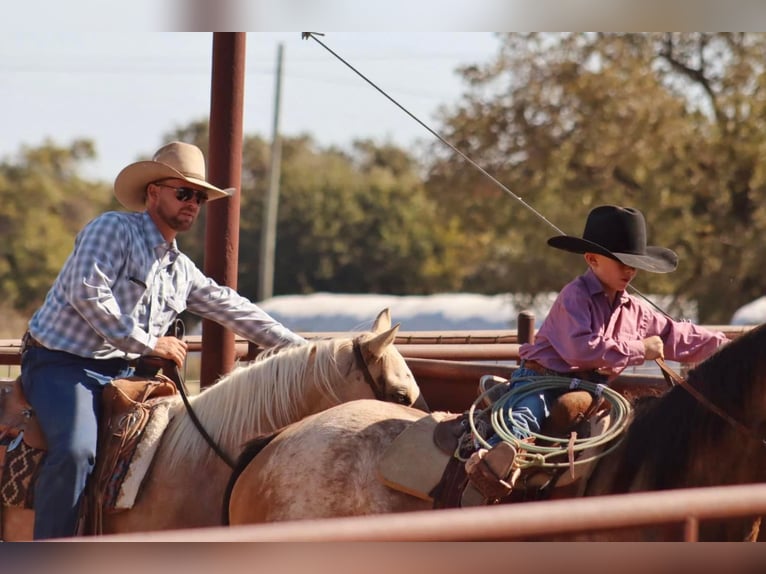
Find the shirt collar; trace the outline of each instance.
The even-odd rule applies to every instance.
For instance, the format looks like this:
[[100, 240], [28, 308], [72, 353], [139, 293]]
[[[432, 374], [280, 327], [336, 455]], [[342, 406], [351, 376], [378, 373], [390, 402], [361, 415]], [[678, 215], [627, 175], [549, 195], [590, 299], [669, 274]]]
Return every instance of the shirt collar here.
[[167, 254], [170, 263], [174, 262], [179, 254], [177, 243], [175, 239], [169, 242], [165, 240], [155, 223], [147, 211], [141, 212], [142, 223], [145, 234], [147, 246], [154, 252], [159, 260]]

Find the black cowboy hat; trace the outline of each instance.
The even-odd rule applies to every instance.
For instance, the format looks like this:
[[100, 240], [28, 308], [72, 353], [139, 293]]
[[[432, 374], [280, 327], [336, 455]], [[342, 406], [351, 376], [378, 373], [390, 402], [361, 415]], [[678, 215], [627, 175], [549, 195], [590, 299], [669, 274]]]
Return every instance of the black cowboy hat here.
[[549, 239], [548, 244], [555, 248], [576, 253], [592, 252], [613, 258], [629, 266], [656, 273], [667, 273], [676, 269], [678, 261], [678, 254], [667, 248], [646, 245], [646, 223], [640, 210], [610, 205], [604, 205], [592, 209], [588, 216], [582, 238], [566, 235], [556, 236]]

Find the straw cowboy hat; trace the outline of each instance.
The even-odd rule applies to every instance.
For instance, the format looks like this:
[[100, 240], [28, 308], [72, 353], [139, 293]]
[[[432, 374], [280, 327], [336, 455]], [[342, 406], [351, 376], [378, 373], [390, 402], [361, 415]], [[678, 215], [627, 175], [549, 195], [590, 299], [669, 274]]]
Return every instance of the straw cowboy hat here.
[[582, 238], [566, 235], [556, 236], [549, 239], [548, 244], [555, 248], [576, 253], [584, 253], [588, 252], [600, 254], [613, 258], [629, 266], [657, 273], [666, 273], [677, 269], [678, 255], [670, 249], [654, 246], [646, 246], [646, 225], [642, 213], [637, 209], [608, 205], [593, 208], [588, 216]]
[[140, 161], [129, 165], [122, 170], [115, 179], [114, 188], [114, 194], [121, 204], [132, 211], [143, 211], [145, 206], [145, 196], [147, 184], [165, 179], [176, 178], [201, 187], [208, 191], [208, 201], [230, 196], [234, 192], [234, 188], [221, 189], [207, 182], [206, 177], [205, 161], [202, 151], [196, 146], [184, 142], [174, 141], [163, 146], [154, 155], [152, 161]]

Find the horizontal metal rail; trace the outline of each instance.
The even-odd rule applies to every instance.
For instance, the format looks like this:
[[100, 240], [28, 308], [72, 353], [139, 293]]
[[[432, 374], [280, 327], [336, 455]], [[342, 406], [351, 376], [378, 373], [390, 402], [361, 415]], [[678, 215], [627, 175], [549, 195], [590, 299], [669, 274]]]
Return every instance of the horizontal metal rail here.
[[[394, 342], [405, 357], [462, 360], [518, 360], [518, 351], [519, 341], [516, 330], [488, 330], [486, 331], [447, 331], [443, 332], [427, 331], [400, 332]], [[20, 365], [20, 339], [0, 339], [0, 365]], [[241, 360], [251, 360], [259, 350], [258, 346], [238, 337], [235, 341], [236, 357]], [[723, 331], [730, 338], [735, 338], [750, 328], [746, 326], [729, 326], [711, 325], [707, 328]], [[348, 332], [311, 332], [301, 334], [310, 339], [336, 337], [354, 335]], [[189, 345], [189, 353], [202, 352], [202, 336], [189, 336], [185, 339]]]
[[[400, 541], [486, 541], [580, 537], [586, 533], [675, 523], [686, 526], [687, 540], [696, 539], [696, 523], [703, 520], [752, 516], [766, 513], [766, 485], [758, 484], [646, 492], [586, 498], [455, 509], [450, 509], [358, 517], [298, 521], [231, 527], [223, 527], [115, 535], [100, 537], [98, 541], [219, 542], [261, 542], [272, 541], [301, 542]], [[89, 538], [80, 540], [95, 541]]]

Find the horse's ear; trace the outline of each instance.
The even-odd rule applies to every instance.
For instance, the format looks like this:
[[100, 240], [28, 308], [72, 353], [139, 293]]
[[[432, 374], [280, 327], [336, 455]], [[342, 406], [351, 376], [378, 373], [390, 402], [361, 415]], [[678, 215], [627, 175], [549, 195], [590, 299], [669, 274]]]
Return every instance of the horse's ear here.
[[394, 327], [367, 340], [362, 342], [361, 346], [366, 348], [366, 354], [370, 357], [376, 360], [382, 357], [387, 347], [394, 343], [397, 334], [401, 324], [396, 324]]
[[374, 322], [372, 328], [372, 333], [380, 333], [391, 328], [391, 324], [390, 309], [386, 308], [379, 313]]

